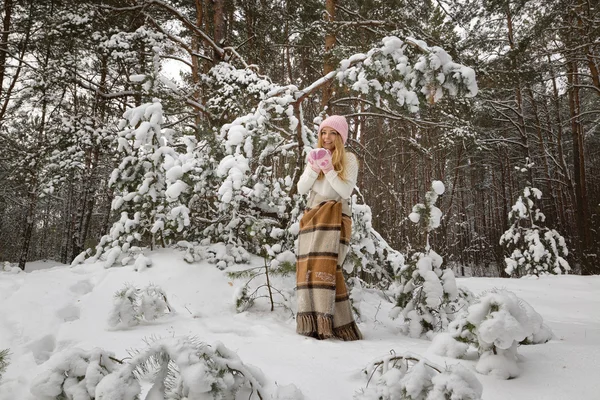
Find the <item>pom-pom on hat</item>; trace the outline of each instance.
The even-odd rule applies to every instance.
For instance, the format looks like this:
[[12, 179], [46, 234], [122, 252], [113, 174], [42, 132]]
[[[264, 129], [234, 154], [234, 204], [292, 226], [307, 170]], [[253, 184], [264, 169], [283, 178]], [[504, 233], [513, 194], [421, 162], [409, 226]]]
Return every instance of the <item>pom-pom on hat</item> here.
[[329, 127], [333, 129], [338, 132], [341, 136], [344, 144], [346, 143], [348, 136], [348, 125], [345, 117], [338, 115], [332, 115], [321, 122], [318, 133], [320, 134], [322, 129], [325, 127]]

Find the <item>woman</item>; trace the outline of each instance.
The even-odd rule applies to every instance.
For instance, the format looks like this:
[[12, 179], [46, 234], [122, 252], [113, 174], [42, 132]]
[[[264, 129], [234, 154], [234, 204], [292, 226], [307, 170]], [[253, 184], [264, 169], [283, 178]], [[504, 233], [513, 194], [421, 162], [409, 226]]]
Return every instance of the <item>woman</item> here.
[[318, 146], [309, 153], [307, 166], [299, 180], [297, 187], [300, 194], [310, 193], [306, 210], [301, 220], [297, 255], [297, 333], [321, 339], [337, 337], [343, 340], [357, 340], [363, 338], [354, 320], [342, 271], [342, 265], [347, 254], [351, 233], [351, 216], [349, 204], [349, 198], [356, 184], [358, 169], [356, 157], [344, 149], [348, 134], [348, 127], [345, 117], [334, 115], [325, 119], [319, 126]]

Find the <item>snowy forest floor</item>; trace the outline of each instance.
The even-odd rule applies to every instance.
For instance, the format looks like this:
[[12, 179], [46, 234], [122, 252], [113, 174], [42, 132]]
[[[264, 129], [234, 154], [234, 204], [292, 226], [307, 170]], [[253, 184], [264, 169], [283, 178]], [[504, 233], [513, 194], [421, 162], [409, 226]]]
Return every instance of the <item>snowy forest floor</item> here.
[[[46, 361], [54, 354], [72, 347], [87, 349], [98, 347], [114, 352], [118, 359], [128, 357], [127, 349], [144, 349], [149, 338], [191, 335], [210, 344], [219, 341], [238, 354], [243, 362], [258, 367], [267, 377], [281, 385], [295, 384], [308, 400], [350, 400], [355, 392], [365, 387], [368, 378], [360, 372], [373, 359], [394, 352], [398, 354], [410, 351], [441, 365], [461, 362], [473, 371], [475, 361], [439, 357], [428, 351], [431, 341], [409, 338], [398, 333], [401, 321], [389, 319], [388, 313], [392, 306], [375, 291], [364, 290], [358, 306], [362, 314], [359, 325], [366, 339], [357, 342], [321, 341], [297, 335], [292, 311], [281, 306], [271, 313], [265, 302], [260, 301], [247, 311], [236, 314], [233, 297], [243, 280], [233, 280], [213, 265], [205, 262], [186, 264], [180, 251], [161, 250], [148, 254], [154, 265], [139, 272], [132, 266], [104, 269], [100, 263], [72, 267], [47, 263], [32, 263], [25, 273], [0, 272], [0, 350], [8, 348], [11, 353], [10, 364], [0, 383], [0, 400], [23, 400], [34, 399], [29, 390], [33, 378], [47, 367]], [[551, 276], [538, 279], [462, 278], [457, 282], [477, 294], [493, 288], [507, 288], [532, 305], [554, 332], [556, 338], [546, 344], [520, 347], [522, 375], [509, 381], [476, 374], [484, 389], [483, 398], [487, 400], [548, 400], [596, 400], [600, 389], [597, 373], [600, 346], [600, 276]], [[156, 321], [121, 330], [109, 329], [107, 322], [115, 292], [123, 288], [126, 282], [140, 289], [151, 283], [162, 287], [175, 312]], [[274, 286], [292, 292], [295, 277], [274, 277]], [[252, 258], [252, 266], [263, 266], [263, 259]]]

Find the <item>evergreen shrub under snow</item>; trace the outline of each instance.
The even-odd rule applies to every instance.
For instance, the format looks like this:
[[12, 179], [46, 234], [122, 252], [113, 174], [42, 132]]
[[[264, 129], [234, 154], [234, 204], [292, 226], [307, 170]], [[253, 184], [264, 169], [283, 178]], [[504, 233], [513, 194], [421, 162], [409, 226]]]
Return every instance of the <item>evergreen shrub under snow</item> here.
[[445, 368], [436, 365], [414, 354], [407, 353], [400, 356], [393, 354], [375, 360], [363, 371], [369, 378], [366, 388], [355, 394], [354, 400], [481, 400], [483, 389], [481, 384], [472, 372], [465, 367], [459, 364], [452, 365]]
[[388, 289], [393, 279], [393, 272], [403, 268], [405, 259], [403, 255], [389, 246], [388, 244], [372, 226], [372, 214], [371, 209], [367, 204], [358, 204], [356, 194], [351, 198], [352, 224], [352, 232], [349, 253], [344, 264], [344, 268], [347, 273], [360, 277], [360, 280], [368, 286]]
[[158, 340], [150, 343], [148, 348], [139, 351], [120, 368], [104, 378], [96, 388], [96, 400], [137, 400], [141, 390], [138, 380], [142, 377], [152, 381], [152, 385], [145, 399], [243, 399], [256, 400], [261, 399], [302, 400], [302, 393], [293, 385], [279, 386], [268, 380], [258, 368], [243, 363], [239, 356], [219, 342], [209, 345], [193, 338], [181, 337]]
[[132, 352], [131, 356], [123, 361], [117, 361], [112, 354], [100, 349], [95, 349], [87, 351], [77, 348], [65, 350], [54, 355], [46, 364], [46, 370], [33, 379], [31, 393], [41, 400], [138, 400], [142, 390], [139, 380], [150, 381], [152, 385], [145, 397], [146, 400], [162, 399], [240, 399], [303, 400], [302, 394], [294, 385], [280, 386], [266, 378], [258, 368], [244, 364], [236, 353], [228, 349], [221, 343], [209, 345], [191, 337], [178, 337], [151, 341], [147, 348]]
[[520, 374], [517, 351], [519, 344], [535, 344], [544, 343], [551, 339], [553, 335], [549, 327], [543, 323], [543, 318], [525, 301], [519, 298], [512, 292], [505, 290], [494, 290], [481, 296], [466, 310], [462, 311], [456, 319], [450, 323], [447, 333], [437, 334], [432, 343], [431, 348], [436, 354], [456, 358], [464, 357], [470, 348], [476, 349], [479, 354], [479, 360], [476, 366], [477, 371], [483, 374], [494, 375], [503, 379], [513, 378]]
[[32, 382], [30, 391], [39, 400], [53, 400], [57, 399], [78, 400], [89, 400], [96, 399], [96, 388], [98, 384], [105, 376], [118, 369], [120, 364], [115, 361], [113, 354], [98, 348], [90, 350], [85, 350], [78, 348], [70, 348], [52, 356], [45, 364], [45, 371], [35, 377]]
[[[276, 304], [286, 309], [292, 311], [291, 300], [294, 297], [293, 288], [287, 287], [279, 287], [274, 282], [273, 278], [295, 275], [296, 269], [296, 257], [294, 253], [287, 251], [276, 255], [272, 253], [270, 248], [267, 248], [267, 254], [265, 254], [263, 266], [246, 268], [228, 271], [227, 274], [230, 278], [243, 282], [234, 291], [233, 299], [237, 312], [242, 312], [247, 310], [253, 306], [258, 299], [265, 299], [270, 306], [272, 312]], [[269, 262], [267, 256], [272, 257]]]
[[127, 284], [123, 288], [114, 295], [113, 305], [108, 320], [108, 325], [114, 329], [121, 329], [137, 325], [141, 321], [153, 321], [170, 312], [174, 312], [172, 308], [169, 304], [165, 292], [159, 287], [154, 285], [150, 285], [140, 290], [131, 285]]
[[442, 213], [435, 205], [437, 199], [444, 191], [444, 184], [439, 181], [434, 181], [430, 190], [425, 194], [425, 203], [413, 206], [413, 211], [409, 216], [412, 222], [419, 224], [419, 228], [424, 239], [424, 243], [410, 255], [407, 263], [396, 271], [396, 281], [391, 288], [397, 304], [392, 310], [390, 315], [394, 318], [401, 315], [404, 320], [407, 333], [412, 337], [416, 337], [436, 331], [445, 330], [461, 305], [455, 277], [451, 269], [442, 267], [443, 258], [432, 249], [429, 244], [429, 232], [439, 226]]
[[215, 264], [218, 269], [223, 270], [235, 264], [247, 263], [250, 259], [250, 255], [243, 247], [230, 244], [226, 244], [222, 242], [214, 243], [210, 243], [210, 240], [204, 240], [199, 243], [191, 243], [187, 241], [178, 241], [177, 246], [185, 249], [184, 260], [190, 263], [201, 261], [207, 261], [208, 263]]
[[564, 238], [555, 230], [544, 226], [545, 216], [535, 204], [535, 200], [540, 200], [542, 195], [541, 190], [526, 186], [509, 213], [509, 221], [511, 225], [500, 238], [500, 245], [506, 249], [509, 255], [505, 260], [506, 266], [505, 270], [507, 274], [515, 276], [530, 275], [557, 274], [568, 273], [571, 269], [566, 259], [568, 251]]
[[9, 359], [10, 354], [8, 349], [2, 349], [4, 350], [0, 350], [0, 381], [2, 378], [2, 376], [6, 370], [9, 364]]

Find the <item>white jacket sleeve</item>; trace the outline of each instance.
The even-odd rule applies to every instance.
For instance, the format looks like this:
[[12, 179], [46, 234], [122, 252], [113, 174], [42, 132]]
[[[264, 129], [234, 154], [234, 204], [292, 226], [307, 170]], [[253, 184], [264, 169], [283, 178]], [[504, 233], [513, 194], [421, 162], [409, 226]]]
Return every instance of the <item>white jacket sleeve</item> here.
[[312, 187], [314, 183], [318, 177], [318, 173], [314, 171], [308, 163], [307, 163], [306, 167], [297, 184], [298, 193], [302, 195], [308, 193]]
[[348, 152], [346, 158], [347, 159], [346, 172], [346, 180], [339, 179], [338, 173], [334, 170], [329, 171], [325, 176], [332, 188], [339, 194], [342, 199], [346, 199], [350, 198], [352, 191], [356, 185], [358, 173], [358, 163], [354, 154]]

